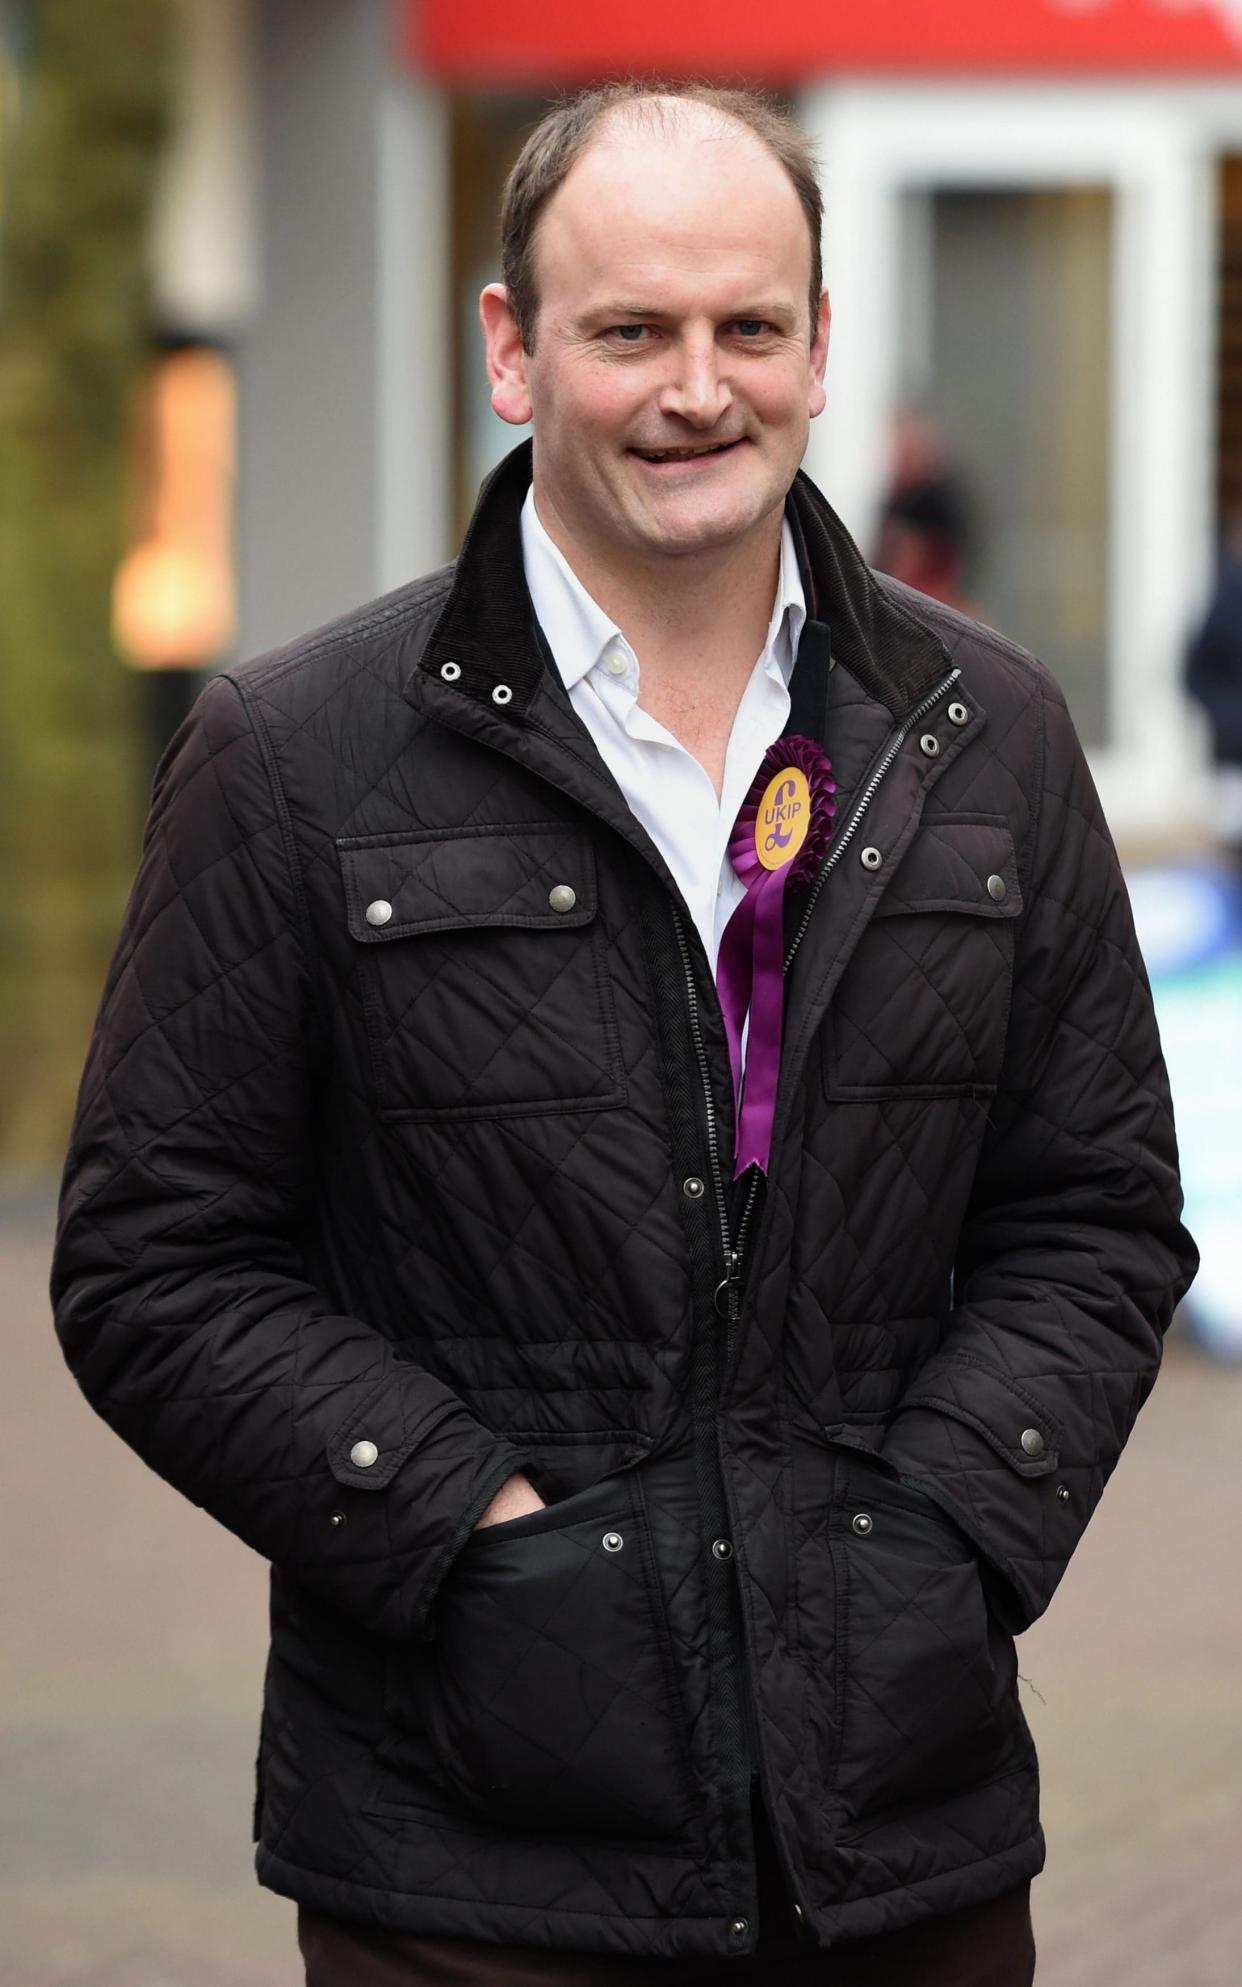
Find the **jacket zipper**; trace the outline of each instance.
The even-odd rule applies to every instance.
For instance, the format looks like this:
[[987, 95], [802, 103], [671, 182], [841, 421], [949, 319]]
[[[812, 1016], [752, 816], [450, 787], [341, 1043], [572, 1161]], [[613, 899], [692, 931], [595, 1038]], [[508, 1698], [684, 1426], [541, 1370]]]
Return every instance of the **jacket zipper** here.
[[[726, 1363], [731, 1356], [739, 1312], [746, 1243], [761, 1178], [757, 1168], [752, 1173], [735, 1239], [732, 1233], [725, 1187], [721, 1170], [717, 1111], [705, 1045], [702, 1038], [698, 992], [681, 913], [674, 908], [673, 916], [686, 985], [691, 1032], [700, 1073], [706, 1110], [707, 1147], [721, 1236], [724, 1276], [715, 1291], [716, 1308], [726, 1324]], [[844, 853], [906, 738], [958, 680], [961, 670], [955, 667], [888, 738], [866, 779], [864, 787], [845, 827], [835, 840], [816, 877], [805, 904], [800, 922], [784, 958], [786, 974], [798, 950], [824, 883]]]
[[844, 829], [835, 839], [808, 895], [798, 927], [786, 953], [785, 968], [787, 972], [807, 930], [814, 907], [826, 878], [844, 854], [884, 777], [909, 733], [932, 709], [960, 677], [960, 668], [954, 668], [889, 737], [865, 782], [864, 789]]
[[733, 1278], [732, 1267], [734, 1252], [725, 1187], [720, 1162], [719, 1132], [715, 1097], [701, 1026], [698, 991], [694, 976], [693, 965], [680, 911], [673, 908], [673, 919], [686, 985], [690, 1026], [706, 1109], [706, 1131], [709, 1167], [720, 1230], [725, 1277], [714, 1292], [717, 1311], [728, 1317], [728, 1312], [721, 1307], [722, 1293], [729, 1302]]
[[[725, 1371], [731, 1362], [740, 1307], [745, 1250], [762, 1176], [756, 1167], [752, 1172], [735, 1237], [732, 1231], [727, 1194], [721, 1165], [718, 1115], [710, 1068], [702, 1032], [699, 993], [681, 911], [673, 907], [673, 920], [685, 982], [690, 1028], [705, 1107], [706, 1142], [725, 1273], [714, 1293], [715, 1309], [725, 1319]], [[786, 973], [801, 943], [823, 883], [846, 849], [908, 734], [955, 683], [961, 671], [955, 668], [889, 737], [866, 779], [861, 797], [815, 879], [797, 929], [785, 956]], [[740, 1706], [751, 1803], [761, 1799], [760, 1740], [752, 1692], [743, 1678], [740, 1688]]]

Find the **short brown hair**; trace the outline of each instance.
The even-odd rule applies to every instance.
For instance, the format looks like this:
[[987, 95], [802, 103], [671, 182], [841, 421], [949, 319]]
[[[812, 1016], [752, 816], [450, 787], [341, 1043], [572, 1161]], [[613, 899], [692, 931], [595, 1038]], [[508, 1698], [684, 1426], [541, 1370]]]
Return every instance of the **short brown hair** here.
[[630, 80], [581, 91], [557, 104], [530, 133], [507, 179], [500, 212], [502, 275], [525, 351], [533, 351], [538, 302], [534, 263], [535, 234], [542, 210], [588, 146], [603, 119], [614, 110], [628, 110], [657, 119], [666, 115], [668, 103], [694, 103], [711, 109], [749, 129], [783, 167], [800, 201], [807, 222], [811, 247], [810, 322], [814, 339], [822, 284], [821, 238], [823, 205], [814, 154], [808, 139], [780, 103], [757, 89], [722, 87], [703, 82]]

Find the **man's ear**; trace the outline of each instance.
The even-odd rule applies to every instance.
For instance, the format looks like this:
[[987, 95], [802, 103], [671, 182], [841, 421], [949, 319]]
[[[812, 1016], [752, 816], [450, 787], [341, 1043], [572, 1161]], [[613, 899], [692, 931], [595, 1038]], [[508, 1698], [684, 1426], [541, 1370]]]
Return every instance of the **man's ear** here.
[[516, 320], [503, 284], [488, 284], [480, 296], [479, 311], [484, 335], [488, 376], [490, 381], [492, 406], [501, 419], [513, 425], [524, 425], [532, 420], [532, 405], [526, 378], [526, 355]]
[[821, 292], [816, 330], [810, 350], [810, 397], [809, 412], [813, 419], [822, 412], [826, 403], [826, 395], [823, 383], [830, 336], [831, 314], [829, 294], [826, 288]]

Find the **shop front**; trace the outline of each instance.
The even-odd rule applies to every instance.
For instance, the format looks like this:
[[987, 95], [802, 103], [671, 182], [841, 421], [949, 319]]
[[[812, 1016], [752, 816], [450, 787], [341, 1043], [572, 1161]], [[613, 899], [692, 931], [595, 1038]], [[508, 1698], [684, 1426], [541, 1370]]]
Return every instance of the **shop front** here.
[[972, 607], [1046, 657], [1066, 687], [1116, 831], [1134, 849], [1195, 835], [1203, 811], [1201, 735], [1181, 696], [1180, 669], [1188, 628], [1208, 586], [1219, 508], [1242, 497], [1242, 317], [1229, 277], [1236, 255], [1237, 157], [1242, 156], [1242, 3], [1153, 0], [882, 0], [853, 11], [794, 2], [766, 11], [724, 0], [672, 9], [643, 0], [618, 15], [554, 0], [519, 15], [488, 0], [420, 0], [404, 15], [404, 54], [452, 105], [454, 386], [459, 517], [481, 475], [513, 437], [490, 414], [472, 317], [479, 283], [494, 271], [494, 214], [502, 172], [553, 90], [604, 75], [638, 73], [753, 75], [789, 95], [820, 151], [827, 194], [825, 261], [835, 312], [828, 412], [813, 430], [807, 465], [864, 544], [871, 545], [891, 472], [895, 423], [912, 410], [936, 428], [971, 514], [968, 592]]

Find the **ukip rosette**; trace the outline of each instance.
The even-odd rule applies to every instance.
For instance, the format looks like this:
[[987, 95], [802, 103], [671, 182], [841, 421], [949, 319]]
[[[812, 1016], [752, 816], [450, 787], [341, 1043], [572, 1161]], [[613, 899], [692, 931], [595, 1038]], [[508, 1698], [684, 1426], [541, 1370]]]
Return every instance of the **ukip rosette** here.
[[812, 740], [796, 734], [780, 739], [768, 750], [730, 836], [729, 857], [746, 890], [723, 932], [717, 966], [717, 985], [729, 1047], [736, 1111], [735, 1178], [754, 1165], [767, 1172], [780, 1066], [784, 985], [784, 902], [789, 889], [807, 889], [819, 871], [832, 831], [835, 787], [828, 758]]

